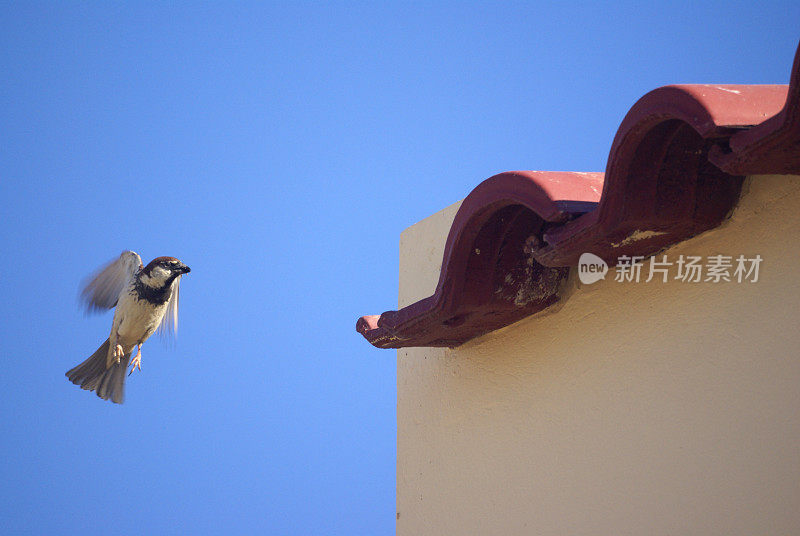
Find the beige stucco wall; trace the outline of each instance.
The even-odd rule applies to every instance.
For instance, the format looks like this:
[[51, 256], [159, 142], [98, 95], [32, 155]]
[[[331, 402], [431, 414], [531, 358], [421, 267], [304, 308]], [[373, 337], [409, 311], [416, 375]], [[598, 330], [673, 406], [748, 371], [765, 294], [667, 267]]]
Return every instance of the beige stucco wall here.
[[[715, 230], [669, 249], [666, 255], [762, 255], [760, 279], [758, 283], [619, 283], [610, 278], [590, 286], [578, 286], [557, 310], [537, 315], [453, 349], [415, 348], [398, 350], [397, 534], [404, 536], [555, 534], [564, 535], [800, 535], [800, 285], [797, 267], [800, 260], [800, 177], [760, 176], [749, 178], [742, 201], [729, 222]], [[456, 204], [407, 229], [401, 236], [400, 307], [432, 294], [436, 285], [445, 237], [456, 211]]]

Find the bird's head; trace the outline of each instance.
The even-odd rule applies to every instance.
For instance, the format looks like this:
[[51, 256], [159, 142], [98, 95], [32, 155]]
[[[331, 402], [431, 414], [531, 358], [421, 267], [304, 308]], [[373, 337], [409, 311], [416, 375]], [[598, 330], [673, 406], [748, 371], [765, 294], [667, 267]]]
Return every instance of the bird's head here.
[[191, 271], [190, 268], [177, 259], [172, 257], [159, 257], [152, 260], [147, 266], [143, 268], [139, 276], [142, 283], [154, 288], [162, 288], [168, 286], [178, 277]]

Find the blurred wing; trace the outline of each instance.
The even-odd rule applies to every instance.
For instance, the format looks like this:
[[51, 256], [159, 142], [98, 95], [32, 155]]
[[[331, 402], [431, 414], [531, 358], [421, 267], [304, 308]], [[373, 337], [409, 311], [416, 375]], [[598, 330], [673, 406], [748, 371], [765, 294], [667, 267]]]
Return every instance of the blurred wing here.
[[181, 276], [178, 276], [174, 281], [171, 295], [167, 305], [165, 314], [157, 330], [158, 334], [163, 337], [176, 336], [178, 324], [179, 287]]
[[119, 257], [108, 264], [85, 281], [81, 290], [81, 298], [88, 312], [95, 312], [112, 308], [116, 305], [119, 295], [127, 286], [134, 275], [142, 266], [141, 257], [133, 251], [124, 251]]

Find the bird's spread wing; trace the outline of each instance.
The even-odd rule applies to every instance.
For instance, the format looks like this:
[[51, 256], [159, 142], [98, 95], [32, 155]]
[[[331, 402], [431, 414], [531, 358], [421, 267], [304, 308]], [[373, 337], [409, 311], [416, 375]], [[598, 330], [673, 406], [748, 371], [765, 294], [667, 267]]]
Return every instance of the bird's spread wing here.
[[176, 334], [178, 327], [178, 315], [179, 293], [179, 288], [181, 276], [178, 276], [172, 284], [172, 292], [163, 318], [156, 332], [161, 336], [164, 337], [174, 336]]
[[88, 313], [113, 308], [116, 304], [120, 294], [127, 286], [136, 272], [143, 266], [140, 256], [132, 251], [124, 251], [119, 257], [108, 264], [86, 280], [81, 290], [81, 299], [84, 303]]

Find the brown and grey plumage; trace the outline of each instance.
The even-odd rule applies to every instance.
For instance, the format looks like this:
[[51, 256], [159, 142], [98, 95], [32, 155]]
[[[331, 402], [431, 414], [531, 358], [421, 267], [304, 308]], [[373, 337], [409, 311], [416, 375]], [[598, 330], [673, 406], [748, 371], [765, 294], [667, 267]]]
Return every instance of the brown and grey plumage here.
[[[144, 268], [138, 254], [132, 251], [126, 251], [99, 271], [85, 283], [80, 295], [89, 313], [116, 307], [110, 337], [86, 360], [66, 373], [70, 381], [87, 390], [93, 390], [101, 398], [122, 404], [124, 397], [124, 386], [128, 364], [132, 363], [130, 373], [137, 368], [141, 369], [141, 345], [156, 331], [166, 335], [177, 332], [178, 316], [179, 286], [182, 275], [190, 272], [189, 267], [173, 257], [157, 257]], [[131, 359], [134, 348], [138, 348], [137, 354]]]

